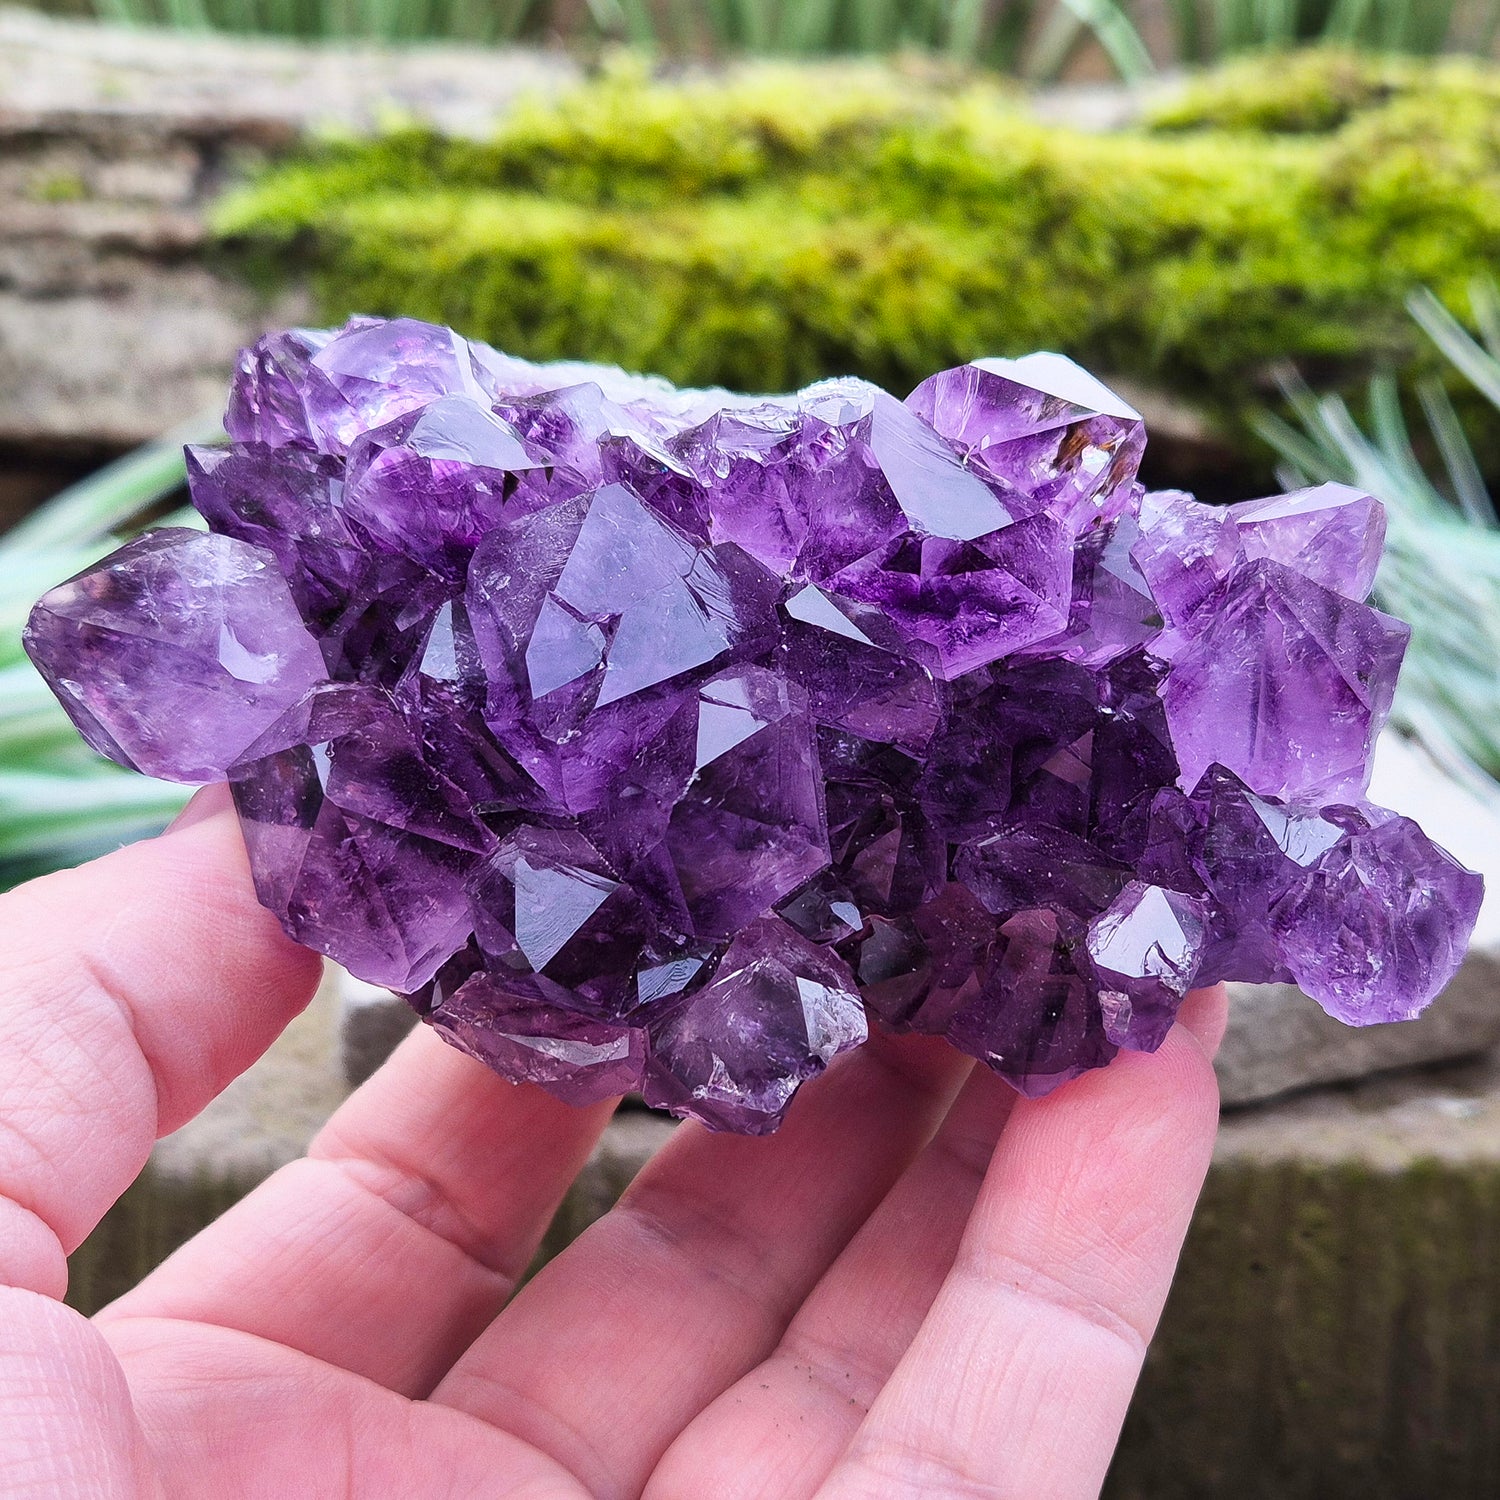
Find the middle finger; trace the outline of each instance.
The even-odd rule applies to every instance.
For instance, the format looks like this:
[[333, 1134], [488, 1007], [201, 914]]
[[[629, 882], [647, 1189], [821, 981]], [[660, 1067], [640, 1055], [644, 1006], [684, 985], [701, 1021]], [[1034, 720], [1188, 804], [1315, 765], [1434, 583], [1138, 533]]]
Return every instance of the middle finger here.
[[439, 1386], [434, 1397], [517, 1435], [561, 1462], [599, 1500], [637, 1496], [666, 1447], [699, 1411], [772, 1349], [803, 1298], [937, 1127], [967, 1069], [967, 1062], [943, 1041], [877, 1036], [804, 1090], [779, 1134], [754, 1140], [713, 1134], [696, 1125], [683, 1126], [617, 1206], [530, 1282]]
[[984, 1067], [975, 1068], [937, 1133], [819, 1282], [770, 1356], [726, 1391], [680, 1435], [652, 1477], [646, 1500], [699, 1494], [719, 1500], [787, 1500], [812, 1495], [833, 1467], [877, 1394], [918, 1330], [949, 1271], [989, 1160], [1017, 1095], [1008, 1084]]

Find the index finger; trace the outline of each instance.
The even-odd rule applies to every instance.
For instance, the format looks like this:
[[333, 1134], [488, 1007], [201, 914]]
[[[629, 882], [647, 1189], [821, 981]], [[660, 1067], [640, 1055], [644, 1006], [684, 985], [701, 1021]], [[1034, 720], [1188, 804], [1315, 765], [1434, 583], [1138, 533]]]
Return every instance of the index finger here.
[[952, 1270], [928, 1317], [819, 1495], [824, 1500], [919, 1494], [929, 1500], [980, 1494], [1024, 1495], [1034, 1500], [1084, 1500], [1099, 1492], [1209, 1164], [1217, 1118], [1217, 1087], [1208, 1053], [1195, 1035], [1179, 1023], [1156, 1055], [1125, 1054], [1046, 1099], [1018, 1101], [991, 1163]]
[[184, 1123], [260, 1055], [312, 996], [321, 969], [316, 956], [291, 942], [255, 897], [244, 848], [225, 788], [201, 791], [183, 818], [169, 832], [81, 867], [34, 881], [0, 897], [0, 1240], [0, 1283], [60, 1296], [66, 1281], [65, 1260], [140, 1171], [156, 1138]]

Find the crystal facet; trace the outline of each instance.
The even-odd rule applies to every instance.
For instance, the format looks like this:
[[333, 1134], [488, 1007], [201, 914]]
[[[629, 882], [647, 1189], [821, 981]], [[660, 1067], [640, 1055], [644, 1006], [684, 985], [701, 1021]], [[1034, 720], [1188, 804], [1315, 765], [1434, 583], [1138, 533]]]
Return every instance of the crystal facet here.
[[903, 403], [861, 380], [828, 381], [780, 399], [688, 391], [589, 365], [531, 366], [424, 322], [358, 318], [341, 330], [270, 334], [240, 358], [225, 419], [231, 446], [189, 452], [190, 490], [209, 531], [167, 530], [139, 539], [42, 598], [25, 645], [91, 745], [154, 776], [231, 782], [260, 898], [296, 939], [405, 994], [440, 1035], [505, 1076], [583, 1104], [639, 1089], [652, 1104], [740, 1133], [775, 1130], [799, 1087], [879, 1025], [945, 1037], [1030, 1095], [1163, 1039], [1192, 984], [1293, 979], [1333, 1014], [1358, 1025], [1415, 1015], [1458, 967], [1482, 886], [1409, 821], [1363, 802], [1373, 744], [1389, 710], [1407, 631], [1367, 605], [1385, 520], [1372, 497], [1335, 484], [1219, 509], [1137, 483], [1145, 426], [1128, 404], [1061, 355], [981, 360], [932, 376]]
[[130, 543], [97, 566], [50, 591], [30, 615], [25, 646], [87, 740], [104, 755], [149, 775], [191, 783], [220, 779], [264, 730], [326, 678], [324, 662], [272, 554], [231, 537], [175, 528], [161, 530]]

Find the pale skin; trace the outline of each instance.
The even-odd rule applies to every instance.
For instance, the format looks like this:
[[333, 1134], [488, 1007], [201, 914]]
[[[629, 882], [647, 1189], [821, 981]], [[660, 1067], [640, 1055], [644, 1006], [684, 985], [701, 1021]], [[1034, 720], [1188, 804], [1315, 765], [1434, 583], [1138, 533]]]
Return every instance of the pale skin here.
[[1080, 1500], [1098, 1493], [1209, 1162], [1218, 1109], [1211, 1059], [1225, 1023], [1222, 988], [1192, 994], [1166, 1044], [1027, 1102], [939, 1041], [874, 1039], [803, 1090], [777, 1136], [740, 1140], [684, 1125], [614, 1209], [512, 1298], [548, 1220], [612, 1110], [578, 1110], [500, 1080], [422, 1028], [332, 1118], [310, 1148], [92, 1322], [63, 1306], [67, 1256], [138, 1173], [155, 1138], [188, 1120], [265, 1049], [313, 993], [319, 966], [256, 904], [233, 814], [220, 787], [201, 792], [168, 834], [0, 897], [0, 1492], [12, 1500], [273, 1500], [333, 1496], [508, 1500], [966, 1500]]

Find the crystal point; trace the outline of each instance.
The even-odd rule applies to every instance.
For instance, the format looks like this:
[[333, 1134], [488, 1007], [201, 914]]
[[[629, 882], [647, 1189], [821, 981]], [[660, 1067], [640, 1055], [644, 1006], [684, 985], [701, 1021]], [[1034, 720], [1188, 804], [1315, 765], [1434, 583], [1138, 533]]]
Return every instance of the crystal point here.
[[86, 739], [100, 752], [147, 774], [180, 782], [218, 781], [257, 737], [326, 675], [323, 660], [272, 554], [231, 537], [168, 528], [127, 544], [102, 564], [49, 591], [32, 611], [25, 637], [27, 648]]
[[1254, 790], [1269, 797], [1354, 800], [1366, 787], [1376, 737], [1389, 712], [1410, 628], [1363, 604], [1342, 597], [1278, 562], [1258, 560], [1239, 564], [1199, 608], [1173, 655], [1162, 697], [1180, 763], [1183, 785], [1192, 785], [1215, 762], [1235, 772]]
[[867, 1036], [864, 1012], [847, 969], [777, 921], [763, 920], [748, 927], [729, 947], [712, 982], [671, 1002], [649, 1023], [651, 1042], [644, 1092], [648, 1103], [699, 1119], [713, 1128], [760, 1135], [776, 1128], [799, 1085], [822, 1071], [837, 1053], [859, 1045]]

